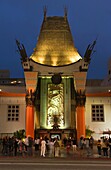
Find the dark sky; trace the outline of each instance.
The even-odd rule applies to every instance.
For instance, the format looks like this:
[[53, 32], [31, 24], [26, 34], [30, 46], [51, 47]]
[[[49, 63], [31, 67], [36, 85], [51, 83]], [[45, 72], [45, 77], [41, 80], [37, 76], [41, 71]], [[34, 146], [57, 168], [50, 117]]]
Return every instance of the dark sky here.
[[46, 4], [47, 8], [47, 16], [64, 16], [64, 7], [66, 6], [68, 9], [68, 19], [73, 37], [74, 42], [75, 46], [82, 57], [83, 57], [88, 44], [93, 42], [97, 37], [97, 43], [95, 47], [96, 52], [92, 55], [92, 59], [89, 67], [88, 74], [88, 78], [93, 78], [97, 79], [106, 78], [108, 70], [107, 69], [108, 61], [111, 55], [111, 0], [0, 0], [0, 60], [0, 70], [5, 69], [9, 69], [11, 73], [11, 77], [15, 77], [19, 78], [24, 77], [19, 54], [17, 52], [17, 47], [15, 41], [16, 38], [22, 43], [23, 43], [26, 49], [28, 56], [32, 54], [34, 48], [35, 48], [40, 29], [43, 19], [43, 8]]

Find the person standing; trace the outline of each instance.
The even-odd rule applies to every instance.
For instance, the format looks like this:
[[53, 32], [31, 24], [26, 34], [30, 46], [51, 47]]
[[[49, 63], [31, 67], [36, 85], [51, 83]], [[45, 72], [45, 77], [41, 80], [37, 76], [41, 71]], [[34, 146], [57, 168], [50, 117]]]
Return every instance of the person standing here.
[[93, 149], [94, 141], [94, 139], [91, 135], [89, 142], [90, 148]]
[[77, 150], [77, 142], [75, 138], [72, 138], [71, 142], [73, 150], [73, 152]]
[[60, 153], [60, 145], [57, 138], [56, 138], [54, 142], [54, 149], [55, 157], [59, 157]]
[[29, 142], [28, 137], [25, 136], [24, 142], [25, 148], [25, 152], [27, 152], [27, 147], [29, 146]]
[[51, 157], [54, 156], [54, 140], [52, 139], [51, 138], [48, 144], [49, 146], [49, 154]]
[[14, 151], [14, 156], [17, 156], [18, 142], [18, 139], [14, 137], [13, 141]]
[[43, 138], [41, 142], [41, 156], [45, 157], [46, 147], [46, 142], [44, 138]]
[[106, 156], [107, 158], [108, 154], [108, 144], [107, 139], [104, 139], [102, 144], [103, 156]]
[[90, 142], [88, 137], [87, 139], [86, 137], [85, 142], [86, 140], [86, 146], [85, 147], [87, 156], [90, 156], [92, 154], [91, 149], [89, 143]]
[[69, 139], [67, 141], [66, 148], [67, 154], [69, 154], [71, 146], [71, 143]]
[[98, 155], [101, 156], [101, 149], [102, 151], [101, 144], [101, 140], [99, 139], [97, 143], [97, 145]]
[[111, 140], [110, 136], [108, 142], [109, 152], [109, 156], [111, 159]]
[[39, 151], [40, 139], [39, 137], [35, 139], [35, 151]]
[[31, 156], [33, 155], [33, 146], [34, 142], [32, 137], [30, 135], [28, 138], [28, 144], [29, 142], [28, 149], [28, 155]]

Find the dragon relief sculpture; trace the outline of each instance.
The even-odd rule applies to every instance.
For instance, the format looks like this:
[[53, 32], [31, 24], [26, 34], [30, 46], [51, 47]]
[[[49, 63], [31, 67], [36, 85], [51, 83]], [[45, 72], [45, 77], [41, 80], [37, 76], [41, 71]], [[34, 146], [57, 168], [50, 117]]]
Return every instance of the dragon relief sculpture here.
[[26, 105], [29, 106], [33, 106], [35, 103], [35, 92], [32, 92], [32, 90], [28, 91], [30, 90], [27, 90], [26, 95]]

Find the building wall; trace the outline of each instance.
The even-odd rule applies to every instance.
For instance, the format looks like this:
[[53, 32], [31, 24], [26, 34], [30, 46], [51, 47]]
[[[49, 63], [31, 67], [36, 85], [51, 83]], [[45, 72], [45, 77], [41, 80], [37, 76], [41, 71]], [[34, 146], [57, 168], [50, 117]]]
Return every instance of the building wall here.
[[[95, 139], [97, 139], [101, 137], [102, 136], [103, 136], [102, 132], [103, 134], [103, 131], [107, 130], [105, 131], [111, 130], [111, 98], [109, 97], [87, 97], [86, 100], [85, 114], [86, 128], [88, 125], [90, 129], [95, 131], [95, 133], [93, 135]], [[96, 122], [92, 121], [91, 105], [93, 104], [94, 105], [99, 104], [97, 105], [103, 104], [104, 106], [104, 121], [102, 122]]]
[[[0, 97], [0, 134], [11, 133], [12, 133], [16, 131], [21, 129], [25, 129], [25, 114], [26, 110], [25, 101], [25, 97]], [[19, 105], [19, 121], [8, 121], [7, 119], [8, 109], [8, 105]]]
[[[85, 113], [85, 117], [86, 127], [89, 126], [90, 129], [95, 131], [95, 133], [93, 135], [96, 140], [102, 136], [102, 132], [106, 130], [111, 130], [111, 97], [107, 97], [107, 96], [105, 97], [86, 97]], [[25, 116], [26, 108], [25, 97], [19, 97], [15, 96], [17, 97], [0, 97], [0, 134], [6, 134], [15, 132], [16, 130], [25, 129]], [[91, 112], [91, 106], [92, 104], [96, 105], [97, 104], [103, 104], [104, 106], [104, 122], [94, 122], [92, 121]], [[7, 121], [7, 105], [12, 105], [10, 104], [18, 105], [16, 104], [20, 105], [20, 114], [19, 121], [13, 122], [15, 121]], [[71, 110], [64, 110], [69, 113], [65, 118], [66, 119], [68, 124], [70, 124], [71, 120]], [[69, 89], [70, 84], [67, 81], [67, 88]], [[103, 92], [103, 88], [100, 87], [100, 88]], [[92, 93], [94, 89], [92, 88], [91, 94]], [[70, 103], [68, 103], [68, 106], [70, 106]], [[13, 87], [9, 87], [12, 88], [13, 90]], [[66, 107], [69, 108], [71, 107]]]

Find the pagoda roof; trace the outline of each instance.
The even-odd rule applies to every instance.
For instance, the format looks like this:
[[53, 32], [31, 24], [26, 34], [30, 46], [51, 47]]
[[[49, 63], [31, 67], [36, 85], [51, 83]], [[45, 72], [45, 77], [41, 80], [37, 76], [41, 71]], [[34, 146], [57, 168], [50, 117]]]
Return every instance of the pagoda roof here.
[[65, 15], [64, 17], [58, 16], [55, 16], [51, 17], [44, 17], [37, 43], [35, 48], [34, 51], [30, 57], [32, 60], [36, 62], [44, 65], [55, 66], [61, 66], [69, 64], [74, 63], [81, 59], [81, 57], [78, 52], [76, 48], [75, 49], [74, 44], [70, 28], [67, 17]]

